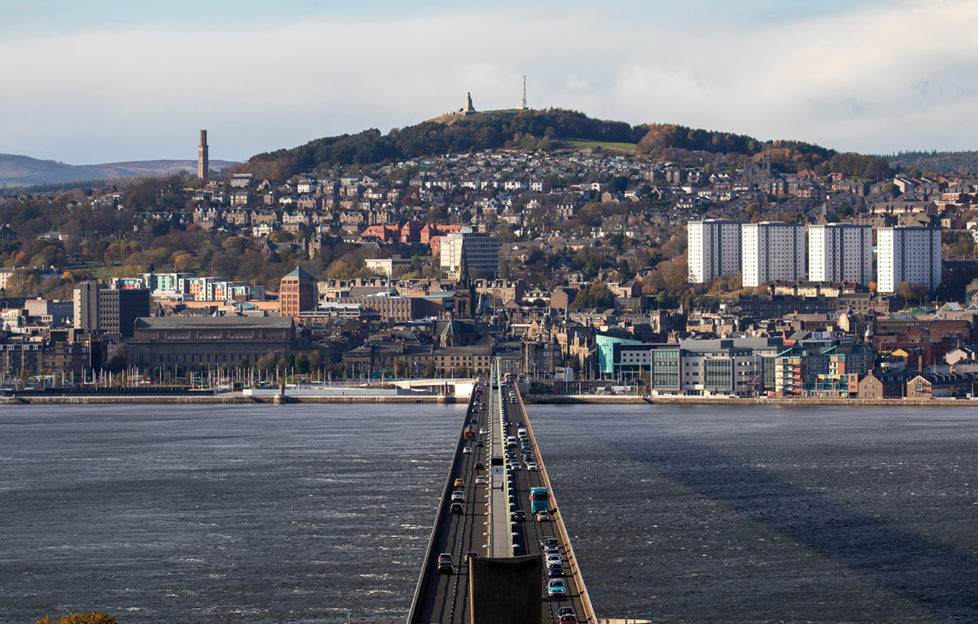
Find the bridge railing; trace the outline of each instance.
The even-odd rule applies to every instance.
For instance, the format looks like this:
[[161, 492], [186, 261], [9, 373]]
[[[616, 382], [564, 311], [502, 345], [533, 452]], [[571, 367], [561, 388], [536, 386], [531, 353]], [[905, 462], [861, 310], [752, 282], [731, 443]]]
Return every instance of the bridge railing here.
[[446, 503], [449, 499], [453, 490], [454, 479], [462, 453], [461, 449], [468, 443], [463, 435], [471, 417], [475, 394], [470, 397], [465, 418], [456, 441], [456, 445], [450, 469], [442, 492], [439, 500], [432, 531], [427, 545], [407, 621], [408, 624], [414, 624], [417, 620], [417, 611], [424, 588], [426, 579], [435, 566], [438, 553], [434, 552], [439, 528], [446, 509]]
[[588, 592], [583, 579], [583, 575], [573, 550], [570, 538], [562, 519], [562, 509], [557, 503], [554, 491], [547, 472], [545, 464], [523, 402], [522, 396], [517, 385], [513, 383], [520, 410], [524, 417], [524, 424], [530, 436], [532, 448], [537, 458], [543, 482], [547, 489], [551, 505], [554, 524], [557, 528], [558, 538], [562, 543], [569, 566], [580, 591], [580, 600], [585, 622], [596, 622], [597, 620]]

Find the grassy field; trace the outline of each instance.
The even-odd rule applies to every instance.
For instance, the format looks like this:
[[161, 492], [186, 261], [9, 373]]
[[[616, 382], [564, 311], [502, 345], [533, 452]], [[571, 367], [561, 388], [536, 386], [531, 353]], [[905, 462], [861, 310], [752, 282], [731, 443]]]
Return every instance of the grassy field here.
[[566, 146], [577, 149], [586, 148], [592, 148], [599, 147], [603, 149], [633, 153], [636, 151], [637, 144], [633, 143], [617, 142], [608, 142], [578, 139], [568, 139], [559, 141], [561, 146]]

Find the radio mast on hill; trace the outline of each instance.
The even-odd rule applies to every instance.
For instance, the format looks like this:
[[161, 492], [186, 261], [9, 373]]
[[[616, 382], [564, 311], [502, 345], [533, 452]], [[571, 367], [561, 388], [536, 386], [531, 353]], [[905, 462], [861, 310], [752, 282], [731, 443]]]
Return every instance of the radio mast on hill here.
[[526, 90], [526, 77], [524, 74], [523, 79], [523, 86], [522, 107], [523, 111], [528, 109], [527, 103]]

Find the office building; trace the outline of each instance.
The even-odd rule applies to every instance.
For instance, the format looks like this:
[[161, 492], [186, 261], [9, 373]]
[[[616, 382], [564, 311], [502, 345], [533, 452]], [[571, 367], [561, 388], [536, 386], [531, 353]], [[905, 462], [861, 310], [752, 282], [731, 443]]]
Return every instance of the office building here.
[[808, 256], [809, 280], [819, 282], [851, 282], [867, 285], [873, 280], [872, 263], [872, 227], [868, 225], [860, 225], [836, 223], [832, 224], [808, 226]]
[[73, 300], [74, 328], [93, 332], [116, 333], [125, 338], [131, 337], [136, 319], [150, 316], [150, 290], [143, 288], [121, 289], [107, 288], [95, 282], [83, 282], [74, 289]]
[[282, 278], [280, 285], [279, 299], [280, 307], [280, 317], [290, 317], [298, 321], [301, 312], [314, 311], [318, 305], [318, 294], [317, 281], [312, 275], [301, 268], [297, 268]]
[[498, 273], [499, 242], [497, 238], [485, 234], [463, 233], [447, 234], [442, 240], [440, 250], [440, 264], [442, 269], [451, 275], [458, 275], [461, 264], [463, 247], [465, 252], [465, 256], [469, 274], [473, 278], [494, 279]]
[[692, 221], [687, 224], [688, 250], [688, 283], [700, 284], [707, 283], [722, 275], [734, 275], [741, 270], [741, 222], [726, 220], [706, 220], [702, 221]]
[[744, 224], [741, 229], [742, 267], [743, 287], [755, 287], [775, 280], [794, 281], [805, 276], [805, 227], [801, 224], [791, 224], [779, 222], [762, 222], [754, 224]]

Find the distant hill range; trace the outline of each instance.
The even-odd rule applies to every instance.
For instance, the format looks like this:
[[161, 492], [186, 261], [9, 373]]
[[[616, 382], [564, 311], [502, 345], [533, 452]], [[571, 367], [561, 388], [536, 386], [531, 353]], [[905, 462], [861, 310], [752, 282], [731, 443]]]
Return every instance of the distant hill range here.
[[[0, 187], [31, 186], [66, 183], [70, 182], [128, 178], [136, 176], [156, 176], [169, 175], [186, 171], [195, 173], [197, 168], [197, 160], [160, 160], [125, 162], [75, 166], [55, 161], [34, 159], [26, 156], [0, 154]], [[210, 160], [211, 170], [222, 170], [238, 164], [230, 161]]]
[[969, 175], [978, 174], [978, 151], [939, 152], [935, 151], [925, 152], [919, 151], [917, 152], [904, 152], [883, 156], [891, 165], [906, 168], [915, 168], [925, 172], [950, 173], [954, 172]]

